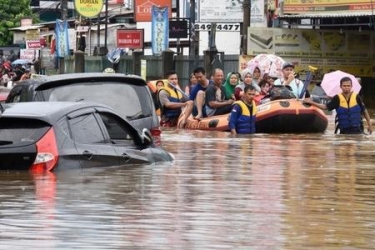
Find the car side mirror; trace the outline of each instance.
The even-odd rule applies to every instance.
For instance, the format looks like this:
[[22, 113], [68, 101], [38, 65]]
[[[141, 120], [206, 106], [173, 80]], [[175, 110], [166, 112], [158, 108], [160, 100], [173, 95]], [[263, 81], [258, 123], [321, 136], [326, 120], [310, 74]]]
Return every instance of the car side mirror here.
[[146, 146], [151, 145], [153, 142], [153, 138], [151, 133], [147, 128], [143, 128], [141, 135], [142, 144]]

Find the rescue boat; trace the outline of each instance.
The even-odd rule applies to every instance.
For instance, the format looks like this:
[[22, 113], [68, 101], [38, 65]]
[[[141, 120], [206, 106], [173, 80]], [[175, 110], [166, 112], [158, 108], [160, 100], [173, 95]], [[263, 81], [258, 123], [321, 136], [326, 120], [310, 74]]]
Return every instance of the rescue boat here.
[[[320, 133], [325, 131], [328, 125], [328, 119], [325, 113], [320, 109], [310, 105], [302, 103], [302, 101], [295, 99], [279, 99], [262, 104], [257, 107], [256, 133]], [[228, 114], [216, 116], [195, 120], [191, 115], [187, 120], [185, 127], [185, 129], [202, 130], [229, 131], [228, 122]], [[182, 113], [179, 119], [179, 124], [184, 115], [183, 113]]]

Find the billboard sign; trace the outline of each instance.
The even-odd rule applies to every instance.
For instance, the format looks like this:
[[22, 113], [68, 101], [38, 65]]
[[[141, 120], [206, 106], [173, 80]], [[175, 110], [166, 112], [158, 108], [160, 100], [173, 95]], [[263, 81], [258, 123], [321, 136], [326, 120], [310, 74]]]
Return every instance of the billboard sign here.
[[144, 33], [143, 35], [144, 30], [142, 29], [118, 29], [117, 32], [117, 47], [120, 48], [139, 49], [143, 49], [144, 43]]
[[103, 8], [103, 0], [74, 0], [74, 5], [75, 9], [81, 16], [90, 18], [91, 17], [95, 17], [99, 15]]
[[253, 56], [264, 53], [271, 54], [275, 54], [281, 57], [285, 60], [293, 62], [296, 66], [296, 70], [307, 67], [309, 65], [323, 68], [325, 72], [332, 70], [340, 70], [348, 72], [358, 76], [373, 76], [374, 73], [372, 68], [375, 55], [374, 47], [375, 39], [375, 35], [371, 32], [345, 31], [341, 32], [338, 30], [320, 30], [298, 29], [260, 28], [250, 27], [248, 30], [248, 49], [247, 54]]
[[336, 1], [328, 0], [311, 0], [307, 1], [301, 0], [285, 0], [283, 6], [283, 14], [294, 14], [305, 15], [307, 14], [314, 15], [341, 14], [362, 14], [373, 15], [375, 7], [373, 0], [355, 0], [357, 1], [349, 0], [334, 0]]
[[[198, 15], [197, 22], [232, 22], [236, 23], [239, 22], [243, 22], [243, 1], [223, 0], [203, 0], [197, 1], [198, 9]], [[251, 0], [251, 23], [261, 23], [265, 21], [265, 9], [264, 0]]]
[[138, 22], [151, 22], [152, 18], [152, 6], [161, 7], [168, 7], [169, 19], [171, 16], [172, 11], [171, 7], [172, 5], [171, 0], [135, 0], [135, 21]]

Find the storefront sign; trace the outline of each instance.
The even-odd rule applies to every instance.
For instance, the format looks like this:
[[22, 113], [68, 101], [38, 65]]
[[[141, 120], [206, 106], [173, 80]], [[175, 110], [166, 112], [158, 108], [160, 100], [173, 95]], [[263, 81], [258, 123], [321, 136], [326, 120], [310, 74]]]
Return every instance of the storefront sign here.
[[321, 14], [325, 15], [330, 14], [337, 14], [341, 13], [346, 15], [349, 14], [362, 14], [373, 15], [373, 11], [375, 10], [375, 6], [372, 0], [355, 0], [357, 1], [349, 0], [334, 0], [336, 1], [328, 0], [311, 0], [307, 1], [301, 0], [285, 0], [283, 7], [283, 14], [300, 14], [304, 15], [309, 14]]
[[153, 6], [152, 9], [152, 51], [154, 55], [161, 55], [162, 52], [168, 48], [169, 44], [169, 28], [168, 9], [167, 7], [163, 7], [159, 8], [160, 7]]
[[23, 59], [27, 60], [31, 62], [35, 59], [39, 57], [39, 50], [27, 49], [21, 49], [20, 52], [20, 59]]
[[74, 0], [74, 3], [75, 9], [81, 16], [86, 17], [95, 17], [99, 15], [103, 8], [103, 0]]
[[174, 21], [169, 21], [169, 38], [187, 38], [188, 36], [188, 24], [186, 20], [172, 20]]
[[26, 30], [25, 34], [26, 36], [25, 35], [25, 40], [39, 40], [40, 38], [40, 34], [39, 30], [35, 29], [29, 29], [31, 30]]
[[68, 25], [66, 20], [56, 20], [55, 30], [56, 40], [56, 53], [57, 57], [63, 57], [68, 56], [70, 52], [69, 49], [69, 40]]
[[368, 32], [329, 30], [283, 29], [273, 28], [267, 29], [252, 27], [248, 29], [248, 49], [247, 54], [255, 56], [262, 53], [275, 54], [296, 65], [296, 70], [305, 68], [309, 65], [317, 67], [322, 67], [326, 72], [338, 69], [349, 72], [358, 76], [373, 76], [374, 73], [372, 69], [375, 56], [374, 46], [375, 36], [372, 32]]
[[[228, 22], [226, 23], [235, 22], [243, 22], [243, 1], [231, 0], [206, 0], [202, 1], [196, 1], [198, 6], [198, 22]], [[265, 7], [264, 0], [251, 0], [251, 24], [259, 23], [263, 23], [265, 19]]]
[[143, 29], [131, 30], [127, 29], [127, 30], [118, 29], [120, 30], [117, 30], [117, 47], [120, 48], [139, 49], [143, 49], [144, 39]]
[[135, 4], [135, 21], [138, 22], [151, 22], [152, 18], [152, 6], [161, 7], [166, 7], [168, 8], [169, 18], [171, 17], [172, 10], [171, 8], [172, 4], [171, 0], [134, 0]]
[[40, 49], [41, 47], [41, 45], [40, 40], [37, 40], [33, 41], [26, 41], [26, 48], [29, 49]]

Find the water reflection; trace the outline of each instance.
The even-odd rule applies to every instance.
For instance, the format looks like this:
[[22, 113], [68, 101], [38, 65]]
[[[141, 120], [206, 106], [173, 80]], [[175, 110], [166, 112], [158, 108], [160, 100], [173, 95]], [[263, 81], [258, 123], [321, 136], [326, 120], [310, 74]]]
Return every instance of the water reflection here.
[[0, 227], [1, 249], [18, 248], [38, 249], [42, 246], [48, 249], [233, 249], [371, 249], [375, 242], [374, 183], [374, 147], [373, 136], [334, 136], [332, 131], [317, 135], [262, 135], [233, 137], [226, 133], [190, 131], [164, 131], [163, 146], [177, 157], [174, 163], [140, 166], [123, 166], [104, 169], [86, 169], [74, 171], [63, 171], [52, 174], [31, 176], [27, 173], [0, 173], [0, 184], [2, 188], [0, 199]]

